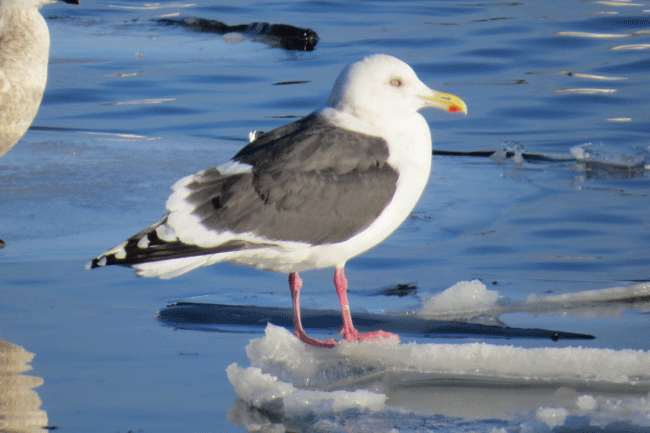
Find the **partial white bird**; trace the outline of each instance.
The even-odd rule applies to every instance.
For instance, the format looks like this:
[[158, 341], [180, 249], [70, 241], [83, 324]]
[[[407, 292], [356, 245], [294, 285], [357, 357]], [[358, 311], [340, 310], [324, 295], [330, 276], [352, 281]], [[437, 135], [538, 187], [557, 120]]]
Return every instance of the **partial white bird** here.
[[72, 4], [79, 4], [79, 0], [0, 0], [0, 157], [9, 151], [24, 135], [35, 117], [41, 102], [47, 79], [50, 39], [48, 26], [38, 10], [44, 5], [61, 1]]
[[299, 297], [302, 282], [297, 272], [316, 268], [335, 267], [334, 280], [342, 311], [344, 339], [351, 341], [394, 336], [382, 331], [361, 334], [352, 326], [344, 267], [347, 261], [383, 241], [407, 218], [421, 196], [429, 177], [432, 154], [430, 129], [418, 110], [427, 107], [467, 113], [466, 104], [456, 96], [432, 90], [420, 81], [410, 66], [394, 57], [378, 54], [349, 65], [339, 75], [325, 107], [297, 121], [260, 135], [234, 156], [229, 163], [182, 178], [172, 188], [173, 192], [167, 202], [167, 213], [160, 221], [93, 260], [87, 267], [92, 268], [115, 264], [132, 266], [140, 276], [174, 277], [199, 267], [224, 261], [288, 274], [293, 304], [295, 335], [309, 345], [332, 347], [336, 342], [332, 339], [322, 341], [307, 337], [301, 325]]

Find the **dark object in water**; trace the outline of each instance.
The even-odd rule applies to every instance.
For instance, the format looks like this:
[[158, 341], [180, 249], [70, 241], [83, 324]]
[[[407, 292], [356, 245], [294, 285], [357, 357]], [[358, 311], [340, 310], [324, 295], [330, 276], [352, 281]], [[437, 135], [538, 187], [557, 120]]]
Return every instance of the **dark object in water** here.
[[[575, 161], [576, 158], [568, 154], [554, 154], [528, 153], [524, 152], [521, 157], [528, 162], [534, 161], [535, 162], [560, 162]], [[448, 156], [484, 157], [491, 157], [499, 151], [494, 150], [476, 151], [459, 151], [435, 150], [431, 151], [433, 155]], [[504, 154], [505, 158], [512, 158], [516, 153], [509, 151]]]
[[173, 19], [165, 18], [157, 20], [159, 23], [169, 25], [179, 25], [187, 29], [198, 32], [209, 33], [214, 33], [222, 35], [229, 33], [239, 33], [251, 37], [252, 40], [266, 43], [272, 47], [282, 48], [286, 50], [313, 51], [319, 39], [317, 33], [310, 29], [305, 29], [285, 24], [271, 24], [263, 22], [256, 22], [249, 24], [243, 24], [230, 26], [220, 21], [189, 17], [179, 19]]
[[1, 238], [0, 240], [0, 249], [4, 248], [6, 245], [6, 244]]
[[417, 285], [415, 284], [404, 283], [400, 283], [396, 286], [392, 287], [381, 290], [379, 293], [385, 296], [394, 296], [403, 297], [409, 295], [415, 295], [417, 292]]
[[[627, 179], [639, 177], [643, 177], [648, 170], [643, 159], [640, 163], [633, 165], [623, 165], [600, 160], [589, 160], [579, 159], [575, 156], [571, 154], [546, 153], [530, 153], [522, 152], [520, 155], [522, 159], [528, 162], [556, 162], [560, 163], [573, 162], [579, 162], [573, 168], [586, 173], [586, 178], [605, 179]], [[501, 162], [506, 159], [516, 157], [516, 153], [512, 151], [479, 150], [475, 151], [459, 151], [437, 150], [433, 149], [432, 154], [436, 156], [467, 157], [478, 157], [493, 158], [498, 155], [497, 161]]]
[[[390, 332], [421, 337], [454, 338], [464, 337], [473, 338], [478, 336], [486, 338], [522, 338], [559, 340], [594, 339], [594, 335], [532, 328], [517, 328], [504, 326], [486, 325], [454, 321], [424, 319], [413, 315], [381, 314], [358, 312], [354, 314], [354, 322], [358, 330], [363, 331], [381, 328]], [[215, 330], [214, 325], [257, 326], [265, 326], [269, 322], [292, 330], [293, 321], [291, 308], [277, 307], [266, 307], [247, 305], [234, 305], [182, 302], [176, 302], [169, 305], [157, 313], [158, 319], [172, 327], [205, 330]], [[302, 309], [302, 319], [304, 328], [319, 329], [328, 329], [337, 332], [341, 327], [341, 318], [339, 312], [331, 310]]]

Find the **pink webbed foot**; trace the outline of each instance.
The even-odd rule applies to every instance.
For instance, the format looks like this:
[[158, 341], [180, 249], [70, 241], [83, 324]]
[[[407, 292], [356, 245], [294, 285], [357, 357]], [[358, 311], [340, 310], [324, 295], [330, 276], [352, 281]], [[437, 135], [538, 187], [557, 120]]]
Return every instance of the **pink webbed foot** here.
[[293, 305], [294, 327], [294, 335], [306, 344], [317, 347], [325, 347], [329, 348], [334, 347], [337, 343], [334, 339], [320, 340], [312, 338], [307, 336], [302, 326], [300, 314], [300, 290], [302, 286], [302, 281], [297, 272], [289, 274], [289, 282]]
[[369, 339], [386, 338], [395, 338], [399, 340], [399, 336], [391, 333], [379, 330], [374, 332], [362, 333], [358, 332], [353, 326], [347, 294], [347, 281], [344, 274], [343, 268], [336, 268], [335, 272], [334, 281], [338, 297], [340, 302], [343, 322], [343, 326], [340, 332], [347, 341], [355, 342]]
[[344, 337], [347, 341], [354, 342], [372, 339], [395, 338], [399, 342], [399, 335], [379, 330], [377, 331], [362, 333], [353, 328], [354, 329], [348, 330], [342, 329], [340, 332]]
[[[334, 282], [341, 306], [343, 323], [343, 327], [340, 332], [346, 341], [355, 342], [372, 339], [385, 338], [394, 338], [399, 341], [398, 335], [383, 331], [377, 331], [365, 333], [358, 332], [353, 325], [347, 295], [347, 282], [342, 268], [337, 268], [335, 272]], [[300, 314], [300, 290], [302, 286], [302, 281], [296, 272], [289, 274], [289, 284], [292, 297], [294, 324], [294, 335], [306, 344], [317, 347], [323, 347], [330, 348], [337, 345], [337, 341], [331, 338], [324, 340], [315, 339], [307, 336], [302, 326]]]

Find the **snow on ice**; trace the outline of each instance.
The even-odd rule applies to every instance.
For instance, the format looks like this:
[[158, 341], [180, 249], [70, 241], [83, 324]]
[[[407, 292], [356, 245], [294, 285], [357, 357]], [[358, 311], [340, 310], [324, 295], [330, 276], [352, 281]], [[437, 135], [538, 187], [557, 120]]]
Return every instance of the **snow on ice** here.
[[[650, 432], [650, 351], [573, 347], [522, 347], [474, 342], [455, 344], [397, 342], [392, 340], [357, 343], [342, 342], [332, 349], [310, 347], [303, 344], [286, 329], [268, 324], [264, 337], [252, 340], [246, 349], [251, 366], [245, 367], [231, 364], [226, 373], [239, 398], [229, 416], [233, 423], [246, 425], [249, 431], [366, 431], [385, 432], [430, 430], [451, 431], [520, 432], [547, 432], [560, 427], [565, 431], [615, 428]], [[464, 312], [500, 309], [498, 293], [487, 289], [478, 281], [458, 283], [443, 293], [423, 301], [425, 311], [449, 308]], [[647, 296], [648, 285], [641, 284], [629, 287], [541, 298], [531, 297], [523, 305], [531, 305], [566, 304], [626, 299], [632, 296]], [[453, 294], [468, 301], [461, 306]], [[482, 412], [481, 405], [491, 406]]]

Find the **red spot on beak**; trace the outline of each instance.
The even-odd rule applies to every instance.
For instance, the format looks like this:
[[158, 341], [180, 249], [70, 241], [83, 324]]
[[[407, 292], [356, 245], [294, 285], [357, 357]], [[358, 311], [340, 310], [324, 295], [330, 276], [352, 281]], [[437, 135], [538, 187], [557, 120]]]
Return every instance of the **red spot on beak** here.
[[461, 108], [455, 105], [450, 105], [448, 109], [449, 112], [455, 112], [462, 111]]

